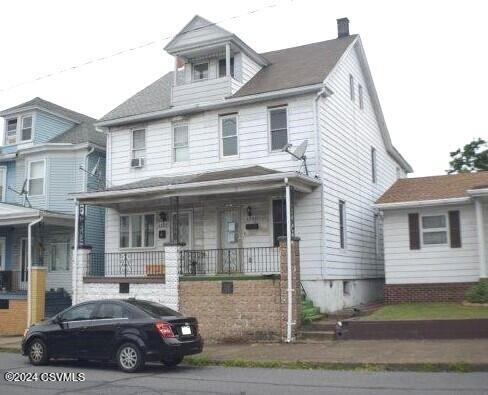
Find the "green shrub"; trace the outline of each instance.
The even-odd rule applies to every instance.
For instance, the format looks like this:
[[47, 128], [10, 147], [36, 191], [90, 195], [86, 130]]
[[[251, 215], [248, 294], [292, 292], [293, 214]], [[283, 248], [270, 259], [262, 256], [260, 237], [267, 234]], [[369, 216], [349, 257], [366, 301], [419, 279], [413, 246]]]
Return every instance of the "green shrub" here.
[[482, 279], [475, 285], [469, 289], [466, 293], [466, 300], [471, 303], [488, 303], [488, 279]]

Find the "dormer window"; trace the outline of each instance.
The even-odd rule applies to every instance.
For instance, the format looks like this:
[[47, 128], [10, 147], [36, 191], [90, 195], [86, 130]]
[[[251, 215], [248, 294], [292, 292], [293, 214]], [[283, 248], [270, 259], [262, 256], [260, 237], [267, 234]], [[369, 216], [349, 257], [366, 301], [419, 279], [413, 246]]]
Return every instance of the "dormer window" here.
[[[218, 63], [219, 69], [218, 67], [219, 74], [219, 78], [225, 77], [226, 75], [226, 59], [224, 58], [219, 60], [219, 65]], [[233, 78], [234, 76], [234, 57], [231, 57], [230, 60], [230, 73]]]
[[16, 144], [17, 140], [17, 118], [12, 118], [14, 119], [8, 119], [6, 123], [7, 124], [6, 129], [5, 143], [8, 145]]
[[202, 63], [194, 64], [193, 69], [193, 80], [203, 80], [208, 79], [209, 66], [208, 62], [206, 62]]
[[32, 136], [32, 116], [26, 116], [22, 118], [21, 141], [27, 141], [31, 140]]

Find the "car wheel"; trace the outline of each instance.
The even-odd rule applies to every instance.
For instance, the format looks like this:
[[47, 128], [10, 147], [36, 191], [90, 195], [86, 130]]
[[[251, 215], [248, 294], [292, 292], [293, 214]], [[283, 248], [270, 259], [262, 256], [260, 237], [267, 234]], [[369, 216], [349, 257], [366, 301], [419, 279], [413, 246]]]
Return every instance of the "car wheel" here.
[[116, 358], [118, 366], [122, 371], [130, 373], [136, 371], [140, 369], [144, 366], [144, 361], [142, 353], [139, 347], [133, 343], [124, 343], [118, 349]]
[[28, 356], [31, 364], [37, 366], [46, 364], [48, 361], [48, 354], [46, 345], [43, 340], [36, 338], [30, 342], [28, 350]]
[[183, 360], [183, 356], [180, 356], [176, 357], [165, 359], [162, 360], [162, 364], [167, 367], [174, 367], [181, 363]]

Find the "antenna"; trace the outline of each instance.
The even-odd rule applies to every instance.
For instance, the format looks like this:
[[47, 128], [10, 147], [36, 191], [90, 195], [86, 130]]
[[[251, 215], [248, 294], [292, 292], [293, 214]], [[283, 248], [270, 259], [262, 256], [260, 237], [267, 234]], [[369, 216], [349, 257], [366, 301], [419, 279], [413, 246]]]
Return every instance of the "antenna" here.
[[27, 179], [24, 180], [24, 181], [20, 192], [16, 190], [9, 186], [8, 185], [8, 189], [12, 191], [18, 195], [24, 198], [24, 204], [26, 201], [30, 209], [32, 206], [28, 198]]
[[82, 166], [79, 167], [80, 171], [81, 170], [90, 176], [95, 177], [99, 185], [99, 186], [104, 184], [104, 181], [101, 174], [100, 173], [100, 159], [99, 157], [95, 165], [91, 171], [87, 170]]
[[284, 146], [282, 150], [283, 151], [288, 153], [297, 160], [300, 160], [302, 163], [299, 169], [299, 173], [303, 165], [305, 170], [305, 174], [308, 175], [308, 170], [306, 161], [306, 157], [305, 153], [307, 148], [308, 142], [308, 140], [304, 140], [292, 153], [291, 149], [293, 145], [289, 143]]

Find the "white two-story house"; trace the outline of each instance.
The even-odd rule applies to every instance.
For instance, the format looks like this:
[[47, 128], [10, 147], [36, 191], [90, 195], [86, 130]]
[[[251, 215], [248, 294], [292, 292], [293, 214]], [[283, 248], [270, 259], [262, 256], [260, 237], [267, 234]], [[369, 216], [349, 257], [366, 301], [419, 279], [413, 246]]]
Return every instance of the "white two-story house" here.
[[[267, 273], [276, 270], [278, 237], [286, 235], [289, 219], [291, 232], [300, 239], [301, 281], [307, 295], [323, 311], [333, 311], [381, 297], [384, 275], [380, 218], [372, 204], [395, 181], [413, 170], [393, 146], [382, 113], [360, 37], [349, 33], [348, 19], [338, 19], [338, 37], [330, 40], [260, 54], [235, 35], [196, 15], [164, 48], [175, 60], [174, 69], [105, 115], [96, 125], [107, 131], [107, 189], [102, 192], [75, 195], [81, 204], [106, 207], [105, 252], [155, 253], [170, 241], [183, 244], [181, 274]], [[105, 263], [105, 275], [116, 269]], [[290, 218], [287, 219], [287, 189]]]

